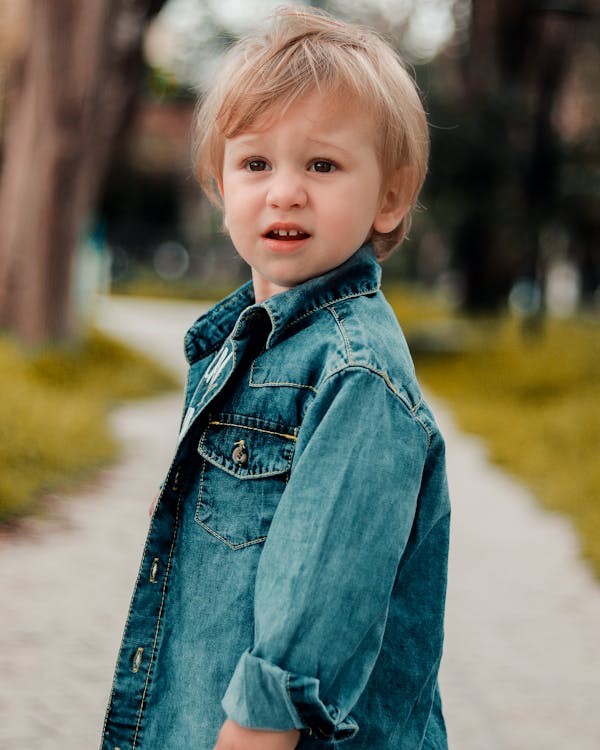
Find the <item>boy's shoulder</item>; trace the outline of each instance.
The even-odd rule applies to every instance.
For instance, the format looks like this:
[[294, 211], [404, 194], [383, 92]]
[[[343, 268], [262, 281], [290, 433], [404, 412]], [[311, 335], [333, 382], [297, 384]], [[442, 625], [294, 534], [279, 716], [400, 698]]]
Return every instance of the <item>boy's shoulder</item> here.
[[393, 369], [403, 382], [414, 378], [414, 369], [412, 360], [404, 334], [392, 308], [380, 290], [373, 294], [341, 300], [331, 305], [323, 311], [328, 313], [334, 324], [333, 329], [338, 338], [341, 337], [344, 347], [341, 353], [345, 365], [363, 366], [376, 369]]
[[251, 365], [250, 385], [295, 386], [317, 393], [326, 381], [334, 375], [357, 374], [370, 378], [378, 378], [412, 407], [419, 402], [421, 397], [407, 343], [394, 313], [380, 289], [381, 269], [368, 244], [337, 269], [254, 305], [251, 285], [245, 285], [216, 306], [194, 324], [186, 336], [186, 354], [191, 365], [200, 358], [205, 361], [230, 340], [234, 347], [237, 340], [263, 340], [264, 346]]
[[391, 389], [413, 405], [420, 400], [420, 392], [416, 382], [414, 368], [406, 341], [393, 311], [381, 291], [377, 289], [364, 293], [342, 297], [328, 302], [295, 319], [273, 345], [265, 350], [254, 363], [252, 377], [255, 383], [277, 382], [300, 383], [317, 392], [330, 377], [361, 369], [367, 377], [381, 378]]

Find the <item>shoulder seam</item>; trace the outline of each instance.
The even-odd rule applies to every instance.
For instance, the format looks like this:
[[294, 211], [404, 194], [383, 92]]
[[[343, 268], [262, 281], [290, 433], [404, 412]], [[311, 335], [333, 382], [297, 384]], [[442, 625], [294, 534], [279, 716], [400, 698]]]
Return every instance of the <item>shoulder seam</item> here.
[[364, 363], [358, 363], [354, 362], [352, 363], [343, 365], [328, 373], [323, 380], [321, 386], [334, 376], [342, 372], [352, 369], [360, 369], [372, 373], [383, 380], [388, 389], [401, 403], [406, 410], [411, 416], [422, 428], [426, 435], [428, 449], [430, 446], [433, 433], [431, 427], [416, 413], [423, 402], [422, 395], [414, 405], [411, 405], [398, 389], [391, 381], [387, 373]]

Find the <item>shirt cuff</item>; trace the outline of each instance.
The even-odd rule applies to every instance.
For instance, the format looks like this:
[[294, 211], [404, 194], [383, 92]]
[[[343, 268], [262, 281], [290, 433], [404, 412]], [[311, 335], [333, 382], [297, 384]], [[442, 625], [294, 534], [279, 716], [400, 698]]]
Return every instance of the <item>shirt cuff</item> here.
[[222, 702], [223, 707], [228, 717], [243, 727], [283, 731], [294, 728], [306, 731], [313, 736], [326, 742], [339, 742], [352, 737], [358, 732], [358, 725], [351, 716], [343, 716], [339, 708], [324, 704], [319, 695], [319, 679], [298, 675], [288, 672], [246, 651], [239, 661]]

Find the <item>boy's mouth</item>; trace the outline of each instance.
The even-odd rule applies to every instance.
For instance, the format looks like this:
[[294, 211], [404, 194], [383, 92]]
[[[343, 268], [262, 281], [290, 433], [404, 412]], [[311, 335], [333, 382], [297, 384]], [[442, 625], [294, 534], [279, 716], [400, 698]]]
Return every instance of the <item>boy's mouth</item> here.
[[288, 241], [296, 241], [309, 238], [311, 235], [300, 228], [294, 227], [286, 228], [280, 227], [276, 227], [265, 232], [264, 236], [269, 239]]

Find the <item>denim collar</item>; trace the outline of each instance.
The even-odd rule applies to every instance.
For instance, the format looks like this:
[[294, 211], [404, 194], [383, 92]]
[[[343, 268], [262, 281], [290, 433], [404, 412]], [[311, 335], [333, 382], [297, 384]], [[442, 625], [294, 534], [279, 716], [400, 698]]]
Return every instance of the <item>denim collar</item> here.
[[343, 264], [324, 274], [265, 300], [259, 304], [255, 304], [253, 286], [251, 280], [217, 304], [194, 323], [185, 336], [185, 354], [190, 364], [220, 348], [229, 335], [234, 339], [247, 335], [247, 327], [256, 323], [256, 318], [261, 318], [266, 329], [266, 348], [269, 348], [286, 335], [288, 328], [301, 319], [327, 306], [342, 300], [376, 292], [380, 287], [381, 269], [377, 261], [371, 244], [365, 244]]

